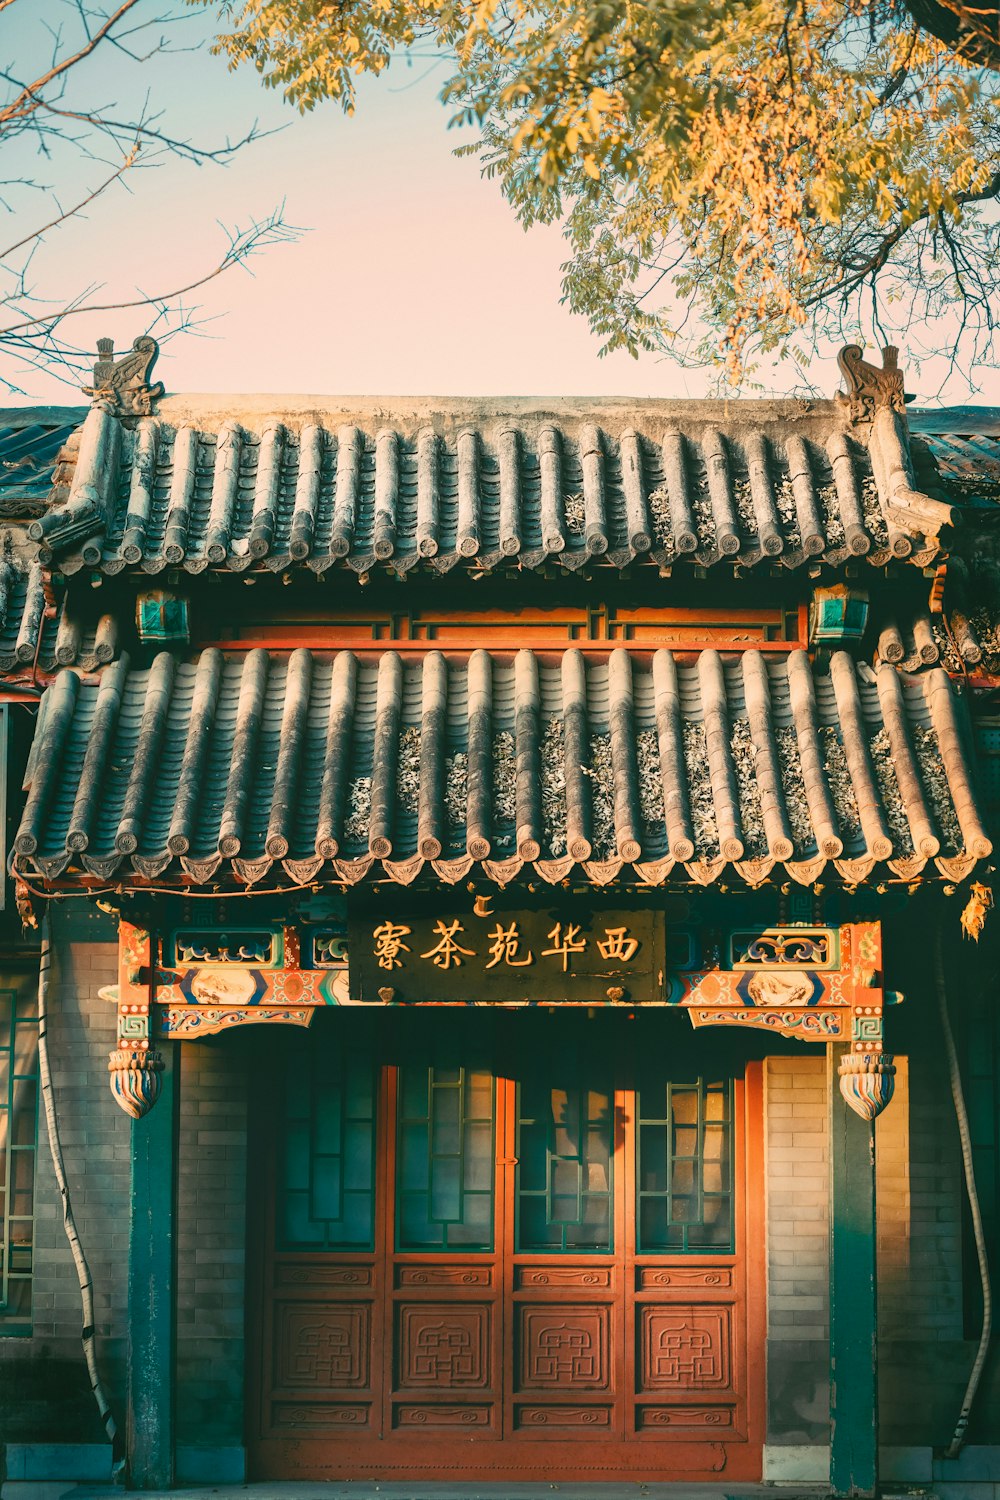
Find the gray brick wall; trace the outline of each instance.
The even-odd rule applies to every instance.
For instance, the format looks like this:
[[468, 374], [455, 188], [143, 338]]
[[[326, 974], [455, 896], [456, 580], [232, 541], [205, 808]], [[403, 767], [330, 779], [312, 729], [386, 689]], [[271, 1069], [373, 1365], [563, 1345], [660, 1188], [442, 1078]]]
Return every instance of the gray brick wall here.
[[826, 1126], [826, 1065], [823, 1053], [803, 1053], [766, 1059], [764, 1091], [767, 1178], [768, 1378], [768, 1441], [782, 1445], [829, 1442], [828, 1328], [828, 1156]]
[[178, 1256], [178, 1442], [191, 1446], [238, 1445], [243, 1442], [244, 1328], [244, 1291], [247, 1163], [247, 1067], [242, 1039], [232, 1036], [182, 1046]]
[[[53, 910], [53, 950], [49, 989], [49, 1055], [67, 1175], [77, 1226], [92, 1272], [101, 1373], [118, 1412], [124, 1387], [129, 1165], [129, 1121], [113, 1102], [108, 1086], [107, 1055], [115, 1042], [116, 1008], [98, 996], [100, 987], [117, 982], [117, 946], [113, 920], [76, 900]], [[40, 1110], [35, 1197], [36, 1233], [33, 1285], [33, 1337], [0, 1339], [0, 1409], [4, 1440], [99, 1441], [105, 1437], [90, 1390], [81, 1348], [81, 1304], [77, 1275], [63, 1226], [61, 1205]]]
[[[880, 1273], [880, 1415], [884, 1443], [946, 1445], [956, 1422], [977, 1342], [963, 1337], [962, 1218], [964, 1191], [958, 1133], [937, 1017], [928, 998], [915, 993], [905, 1019], [909, 1059], [897, 1059], [897, 1096], [877, 1127]], [[1000, 1356], [995, 1345], [968, 1432], [972, 1443], [1000, 1443]]]
[[[951, 1437], [976, 1345], [963, 1337], [962, 1236], [962, 1176], [957, 1129], [935, 1017], [916, 997], [913, 1010], [897, 1028], [910, 1045], [910, 1055], [896, 1054], [896, 1094], [876, 1126], [877, 1237], [879, 1264], [880, 1423], [885, 1445], [942, 1445]], [[768, 1058], [765, 1067], [767, 1180], [769, 1441], [778, 1444], [828, 1443], [828, 1179], [825, 1060], [820, 1054]], [[969, 1439], [979, 1443], [1000, 1443], [1000, 1359], [995, 1351], [973, 1417]]]
[[[246, 1066], [236, 1037], [182, 1047], [178, 1233], [178, 1442], [188, 1447], [239, 1446], [243, 1439]], [[130, 1140], [130, 1120], [114, 1103], [108, 1085], [107, 1059], [115, 1038], [115, 1007], [98, 997], [99, 988], [117, 982], [117, 943], [113, 919], [74, 902], [75, 910], [53, 914], [53, 967], [49, 987], [49, 1049], [65, 1161], [77, 1225], [93, 1276], [100, 1370], [119, 1423], [124, 1421]], [[80, 1344], [81, 1308], [77, 1275], [63, 1227], [61, 1207], [42, 1119], [34, 1206], [37, 1219], [32, 1338], [0, 1338], [0, 1441], [99, 1442], [105, 1438], [89, 1386]]]

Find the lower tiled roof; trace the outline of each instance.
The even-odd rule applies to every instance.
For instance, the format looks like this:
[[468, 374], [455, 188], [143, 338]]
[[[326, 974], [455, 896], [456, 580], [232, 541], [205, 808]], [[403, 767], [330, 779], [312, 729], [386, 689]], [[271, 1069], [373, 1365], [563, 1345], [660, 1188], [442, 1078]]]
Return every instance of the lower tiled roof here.
[[357, 881], [367, 876], [410, 882], [423, 872], [453, 883], [475, 871], [504, 884], [528, 867], [552, 883], [579, 871], [598, 885], [616, 878], [657, 884], [675, 872], [708, 883], [730, 866], [753, 884], [782, 864], [797, 881], [813, 881], [830, 860], [848, 882], [864, 879], [883, 863], [910, 879], [931, 860], [954, 879], [992, 852], [977, 805], [965, 740], [962, 704], [943, 669], [910, 681], [886, 665], [876, 674], [837, 653], [828, 675], [818, 675], [803, 651], [768, 658], [755, 651], [725, 661], [713, 650], [682, 661], [666, 650], [634, 658], [621, 648], [600, 661], [573, 649], [554, 659], [478, 652], [456, 661], [436, 651], [405, 661], [391, 649], [372, 661], [345, 651], [324, 658], [301, 649], [280, 659], [260, 649], [235, 658], [211, 648], [189, 663], [162, 652], [148, 670], [132, 671], [124, 657], [93, 680], [64, 670], [45, 695], [26, 777], [27, 798], [15, 845], [15, 870], [48, 878], [177, 879], [185, 883]]
[[78, 666], [90, 670], [112, 661], [117, 654], [121, 624], [115, 612], [102, 610], [100, 601], [79, 590], [54, 596], [46, 586], [43, 571], [38, 562], [27, 565], [15, 554], [0, 557], [0, 674], [21, 681], [27, 673], [44, 678], [62, 666]]

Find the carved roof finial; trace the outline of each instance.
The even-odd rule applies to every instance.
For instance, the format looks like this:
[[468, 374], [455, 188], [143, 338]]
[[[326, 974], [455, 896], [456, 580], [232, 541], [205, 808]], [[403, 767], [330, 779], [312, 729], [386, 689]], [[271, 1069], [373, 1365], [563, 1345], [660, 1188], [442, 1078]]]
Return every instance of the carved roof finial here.
[[94, 366], [93, 386], [83, 388], [84, 393], [120, 416], [148, 416], [153, 414], [153, 403], [164, 395], [163, 383], [150, 384], [149, 375], [159, 353], [158, 342], [151, 335], [143, 335], [135, 339], [130, 353], [115, 360], [113, 339], [100, 337], [97, 342], [98, 358]]
[[912, 398], [905, 395], [903, 374], [898, 365], [898, 349], [889, 345], [882, 350], [882, 368], [865, 360], [863, 347], [859, 345], [847, 345], [838, 355], [838, 363], [847, 384], [847, 390], [838, 394], [838, 400], [847, 403], [852, 422], [871, 421], [878, 409], [883, 408], [905, 413], [906, 402]]

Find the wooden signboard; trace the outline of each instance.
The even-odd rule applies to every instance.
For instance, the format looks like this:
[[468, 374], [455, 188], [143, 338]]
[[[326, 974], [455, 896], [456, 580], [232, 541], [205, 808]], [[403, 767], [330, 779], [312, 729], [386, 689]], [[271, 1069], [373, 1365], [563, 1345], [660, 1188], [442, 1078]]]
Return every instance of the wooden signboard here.
[[542, 910], [506, 911], [483, 917], [462, 913], [391, 915], [371, 912], [355, 915], [348, 928], [350, 992], [355, 1003], [418, 1003], [636, 1005], [665, 1003], [665, 920], [662, 911], [635, 909], [581, 911], [569, 903]]

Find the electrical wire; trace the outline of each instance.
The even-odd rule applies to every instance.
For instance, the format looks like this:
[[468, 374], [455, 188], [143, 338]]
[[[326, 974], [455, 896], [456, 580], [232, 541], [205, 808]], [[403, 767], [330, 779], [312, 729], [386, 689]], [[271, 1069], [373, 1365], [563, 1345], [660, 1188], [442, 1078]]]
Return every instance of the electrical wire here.
[[83, 1320], [81, 1334], [84, 1355], [92, 1390], [105, 1431], [114, 1451], [118, 1430], [97, 1366], [93, 1287], [89, 1266], [77, 1229], [66, 1176], [48, 1055], [48, 979], [50, 963], [50, 924], [47, 910], [41, 920], [41, 948], [39, 962], [38, 1003], [38, 1049], [40, 1086], [54, 1171], [62, 1202], [64, 1227], [76, 1267], [80, 1289]]
[[939, 924], [936, 935], [935, 962], [938, 1003], [948, 1063], [952, 1095], [959, 1129], [965, 1182], [970, 1209], [982, 1288], [983, 1310], [982, 1328], [977, 1351], [952, 1439], [944, 1453], [945, 1459], [957, 1459], [966, 1441], [969, 1421], [990, 1346], [992, 1331], [992, 1294], [988, 1257], [979, 1199], [975, 1180], [971, 1136], [958, 1056], [950, 1020], [947, 995], [943, 924]]

